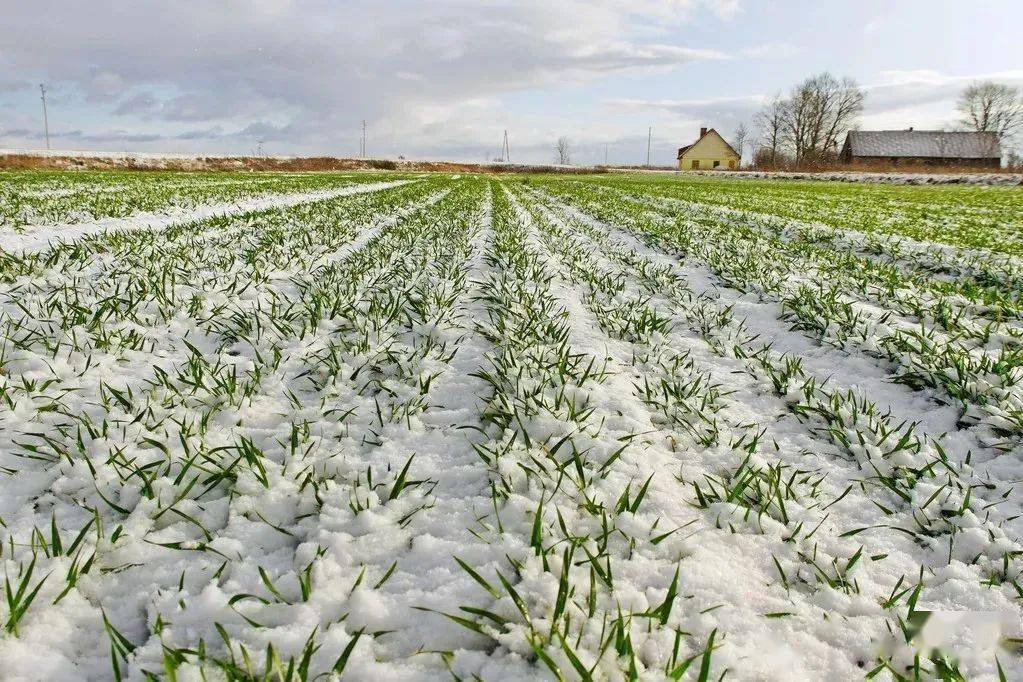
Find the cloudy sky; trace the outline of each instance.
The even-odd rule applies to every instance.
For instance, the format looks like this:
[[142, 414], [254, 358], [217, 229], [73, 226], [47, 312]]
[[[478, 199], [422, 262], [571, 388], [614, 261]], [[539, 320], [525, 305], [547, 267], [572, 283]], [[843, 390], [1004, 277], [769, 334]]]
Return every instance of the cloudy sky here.
[[0, 0], [0, 148], [43, 148], [39, 83], [46, 83], [53, 148], [198, 153], [251, 153], [260, 141], [268, 154], [356, 155], [362, 119], [368, 121], [368, 152], [372, 156], [480, 160], [499, 155], [503, 129], [508, 129], [513, 161], [550, 161], [555, 138], [569, 136], [577, 163], [604, 161], [605, 146], [612, 163], [642, 163], [645, 158], [648, 125], [653, 127], [653, 162], [671, 163], [676, 147], [692, 140], [701, 124], [716, 127], [728, 137], [740, 121], [748, 121], [764, 99], [821, 70], [854, 77], [868, 92], [862, 128], [945, 127], [955, 124], [954, 98], [966, 83], [983, 77], [1023, 86], [1023, 3], [1018, 0], [860, 0], [816, 2], [789, 0], [429, 0], [133, 0]]

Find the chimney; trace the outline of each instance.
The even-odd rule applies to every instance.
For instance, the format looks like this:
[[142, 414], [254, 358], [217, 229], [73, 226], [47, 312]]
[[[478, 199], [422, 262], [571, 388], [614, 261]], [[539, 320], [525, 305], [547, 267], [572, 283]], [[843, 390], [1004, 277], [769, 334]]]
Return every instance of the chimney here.
[[700, 136], [701, 138], [707, 134], [707, 130], [709, 130], [705, 127], [701, 127], [700, 130]]

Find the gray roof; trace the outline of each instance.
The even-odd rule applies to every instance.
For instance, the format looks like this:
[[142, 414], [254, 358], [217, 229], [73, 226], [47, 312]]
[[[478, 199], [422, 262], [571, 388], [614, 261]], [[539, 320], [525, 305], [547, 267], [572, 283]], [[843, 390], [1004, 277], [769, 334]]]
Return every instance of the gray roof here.
[[996, 134], [992, 132], [963, 132], [891, 130], [887, 131], [849, 131], [846, 144], [851, 146], [852, 155], [856, 157], [917, 157], [940, 158], [977, 159], [1000, 158], [999, 142]]

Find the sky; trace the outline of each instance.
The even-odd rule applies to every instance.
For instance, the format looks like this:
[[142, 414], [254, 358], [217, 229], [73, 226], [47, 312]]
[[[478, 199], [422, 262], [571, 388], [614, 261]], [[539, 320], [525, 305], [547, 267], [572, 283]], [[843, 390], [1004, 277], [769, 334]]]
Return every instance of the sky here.
[[503, 132], [507, 129], [512, 162], [551, 162], [556, 138], [568, 137], [574, 163], [645, 163], [649, 130], [652, 164], [672, 164], [678, 146], [694, 141], [701, 126], [714, 127], [729, 140], [738, 123], [749, 124], [764, 100], [823, 70], [854, 78], [866, 91], [861, 129], [950, 128], [957, 126], [956, 96], [972, 80], [988, 79], [1023, 87], [1023, 3], [1018, 0], [830, 0], [823, 2], [787, 0], [430, 0], [148, 0], [0, 0], [0, 148], [44, 148], [40, 82], [46, 85], [51, 143], [53, 149], [248, 155], [258, 149], [276, 155], [358, 155], [362, 120], [366, 120], [368, 156], [481, 161], [500, 156]]

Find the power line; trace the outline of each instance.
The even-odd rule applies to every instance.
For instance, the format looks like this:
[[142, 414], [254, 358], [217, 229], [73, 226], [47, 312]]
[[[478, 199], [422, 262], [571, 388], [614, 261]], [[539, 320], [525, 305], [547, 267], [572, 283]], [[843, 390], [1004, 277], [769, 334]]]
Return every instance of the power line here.
[[41, 94], [42, 105], [44, 120], [44, 130], [46, 145], [46, 149], [50, 151], [50, 140], [48, 126], [48, 118], [46, 100], [46, 93], [44, 85], [40, 84], [39, 86]]

